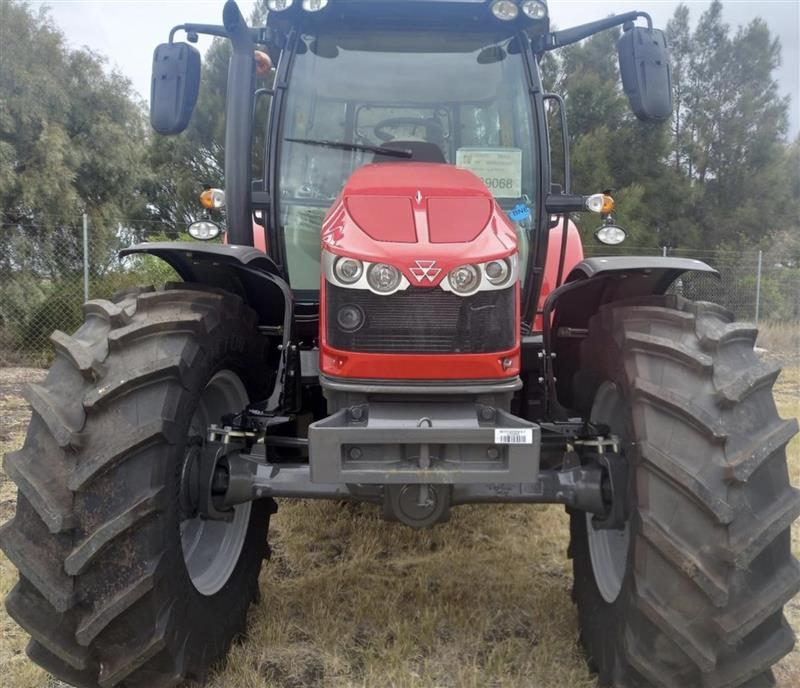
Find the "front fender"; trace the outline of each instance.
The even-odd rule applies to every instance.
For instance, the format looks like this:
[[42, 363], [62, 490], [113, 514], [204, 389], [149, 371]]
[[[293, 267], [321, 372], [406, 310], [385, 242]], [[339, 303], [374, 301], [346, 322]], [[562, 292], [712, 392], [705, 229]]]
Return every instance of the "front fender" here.
[[699, 260], [667, 257], [623, 256], [619, 257], [600, 257], [585, 259], [571, 270], [565, 283], [548, 296], [543, 307], [543, 335], [547, 361], [552, 363], [546, 372], [549, 407], [554, 415], [564, 415], [571, 401], [573, 378], [579, 367], [580, 344], [586, 334], [589, 320], [602, 306], [612, 302], [650, 295], [664, 294], [678, 277], [687, 272], [699, 272], [719, 276], [716, 270]]
[[259, 324], [264, 327], [278, 327], [287, 335], [291, 329], [293, 298], [291, 290], [273, 261], [263, 252], [248, 246], [186, 242], [154, 242], [135, 245], [120, 252], [120, 257], [141, 254], [153, 255], [168, 263], [184, 281], [215, 287], [239, 295], [259, 316]]

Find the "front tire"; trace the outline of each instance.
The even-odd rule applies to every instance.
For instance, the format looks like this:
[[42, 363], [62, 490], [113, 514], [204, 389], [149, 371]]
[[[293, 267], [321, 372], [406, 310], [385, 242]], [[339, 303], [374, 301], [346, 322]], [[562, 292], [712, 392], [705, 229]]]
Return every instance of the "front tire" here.
[[[268, 551], [266, 539], [272, 500], [238, 506], [233, 523], [201, 523], [180, 511], [181, 478], [190, 437], [202, 437], [208, 422], [219, 422], [219, 414], [238, 411], [248, 398], [265, 394], [264, 352], [254, 313], [235, 296], [190, 285], [173, 285], [162, 291], [142, 291], [116, 301], [91, 301], [84, 306], [86, 321], [73, 336], [55, 332], [56, 359], [43, 385], [31, 385], [26, 395], [34, 411], [23, 449], [6, 457], [5, 470], [19, 488], [16, 516], [0, 530], [0, 546], [19, 570], [21, 579], [5, 600], [8, 612], [32, 637], [27, 654], [56, 677], [77, 686], [148, 688], [177, 685], [186, 678], [203, 681], [211, 665], [224, 657], [233, 638], [244, 631], [248, 607], [257, 595], [260, 566]], [[219, 537], [201, 536], [207, 526]]]
[[775, 685], [770, 667], [793, 648], [794, 636], [783, 615], [783, 607], [800, 589], [800, 569], [790, 550], [790, 525], [800, 514], [800, 494], [789, 483], [784, 447], [797, 431], [797, 421], [780, 419], [770, 389], [780, 370], [759, 362], [753, 351], [756, 329], [733, 321], [729, 312], [711, 304], [693, 303], [673, 295], [607, 305], [592, 318], [582, 348], [582, 371], [577, 377], [576, 398], [590, 399], [582, 413], [602, 414], [609, 407], [598, 401], [612, 387], [619, 400], [610, 418], [594, 418], [622, 437], [624, 450], [631, 467], [631, 509], [626, 546], [603, 551], [603, 537], [620, 538], [619, 532], [602, 535], [594, 529], [584, 513], [572, 512], [570, 553], [573, 559], [574, 587], [583, 644], [602, 685], [624, 688], [759, 687]]

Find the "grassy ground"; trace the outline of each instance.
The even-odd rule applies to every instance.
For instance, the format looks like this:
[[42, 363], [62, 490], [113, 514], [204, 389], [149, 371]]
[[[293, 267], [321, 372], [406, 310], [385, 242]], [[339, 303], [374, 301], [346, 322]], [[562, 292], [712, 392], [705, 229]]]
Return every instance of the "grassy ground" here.
[[[569, 597], [571, 573], [565, 553], [568, 535], [566, 514], [558, 507], [459, 507], [449, 523], [421, 533], [380, 521], [375, 507], [283, 502], [273, 525], [273, 558], [262, 574], [262, 601], [252, 610], [248, 638], [232, 650], [229, 658], [212, 679], [212, 688], [300, 688], [316, 686], [431, 686], [505, 686], [547, 688], [588, 688], [596, 684], [580, 652], [576, 615]], [[26, 635], [0, 609], [0, 684], [20, 688], [41, 688], [59, 686], [25, 658]], [[39, 371], [0, 368], [0, 454], [20, 445], [29, 413], [18, 392], [24, 382], [42, 376]], [[795, 348], [777, 387], [777, 398], [783, 417], [800, 416], [800, 365]], [[800, 652], [795, 650], [775, 669], [781, 688], [800, 686]], [[0, 472], [0, 523], [12, 515], [15, 499], [13, 486]], [[15, 583], [16, 571], [0, 553], [0, 595]], [[800, 437], [789, 446], [791, 480], [800, 486]], [[793, 627], [800, 632], [800, 598], [795, 598], [786, 609]], [[794, 552], [800, 556], [800, 529], [794, 529]]]

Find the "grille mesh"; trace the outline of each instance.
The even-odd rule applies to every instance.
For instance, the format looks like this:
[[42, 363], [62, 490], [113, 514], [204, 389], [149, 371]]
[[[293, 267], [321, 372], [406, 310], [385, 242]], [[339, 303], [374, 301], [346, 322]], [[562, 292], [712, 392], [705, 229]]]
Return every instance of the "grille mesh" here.
[[[461, 297], [438, 288], [425, 289], [413, 287], [389, 296], [381, 296], [366, 290], [347, 289], [327, 284], [327, 337], [329, 345], [340, 350], [370, 353], [483, 353], [504, 351], [513, 348], [515, 341], [515, 294], [513, 286], [503, 290], [479, 292], [469, 297]], [[364, 315], [365, 322], [357, 332], [344, 332], [337, 322], [337, 313], [346, 306], [357, 306]]]

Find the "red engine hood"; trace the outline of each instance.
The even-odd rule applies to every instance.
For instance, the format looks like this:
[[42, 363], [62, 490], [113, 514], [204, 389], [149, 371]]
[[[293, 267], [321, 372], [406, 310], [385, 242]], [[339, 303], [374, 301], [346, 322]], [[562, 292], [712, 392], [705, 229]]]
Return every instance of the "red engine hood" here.
[[517, 237], [513, 226], [480, 179], [470, 172], [449, 165], [425, 163], [379, 163], [365, 166], [355, 171], [325, 218], [322, 234], [323, 248], [337, 254], [350, 256], [372, 262], [387, 262], [399, 268], [413, 285], [437, 285], [450, 269], [469, 262], [481, 262], [510, 255], [517, 251]]

